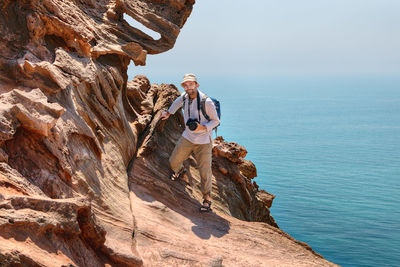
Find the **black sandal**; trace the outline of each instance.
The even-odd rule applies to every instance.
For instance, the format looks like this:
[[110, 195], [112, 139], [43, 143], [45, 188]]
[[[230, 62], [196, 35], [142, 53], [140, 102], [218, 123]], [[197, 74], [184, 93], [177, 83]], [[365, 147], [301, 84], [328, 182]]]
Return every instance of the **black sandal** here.
[[179, 173], [172, 172], [171, 176], [170, 177], [171, 180], [174, 181], [182, 177], [186, 172], [187, 171], [183, 168], [179, 171], [177, 172]]
[[[210, 212], [212, 210], [211, 207], [212, 202], [208, 200], [204, 200], [203, 203], [203, 204], [200, 208], [200, 212]], [[207, 204], [209, 205], [204, 205]]]

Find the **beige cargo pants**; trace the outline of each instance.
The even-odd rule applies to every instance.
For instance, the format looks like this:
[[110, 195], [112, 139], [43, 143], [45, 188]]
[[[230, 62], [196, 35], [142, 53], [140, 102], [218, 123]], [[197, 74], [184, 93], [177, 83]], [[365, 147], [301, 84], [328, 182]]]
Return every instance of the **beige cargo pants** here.
[[204, 198], [206, 195], [210, 195], [212, 187], [212, 173], [211, 169], [212, 159], [212, 141], [208, 144], [195, 144], [191, 142], [185, 138], [181, 136], [172, 153], [169, 159], [170, 165], [172, 170], [176, 173], [183, 167], [183, 161], [187, 159], [193, 151], [199, 170], [201, 179], [201, 190]]

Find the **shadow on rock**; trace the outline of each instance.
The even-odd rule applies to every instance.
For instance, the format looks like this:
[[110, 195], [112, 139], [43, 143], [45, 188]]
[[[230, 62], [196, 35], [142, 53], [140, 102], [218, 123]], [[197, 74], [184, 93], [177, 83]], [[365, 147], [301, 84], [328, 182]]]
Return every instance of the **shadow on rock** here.
[[[185, 190], [186, 184], [183, 180], [172, 181], [165, 177], [165, 178], [158, 180], [157, 183], [161, 182], [166, 186], [170, 187], [172, 192], [167, 192], [172, 194], [160, 194], [154, 194], [154, 192], [161, 192], [158, 190], [154, 190], [154, 184], [146, 182], [147, 185], [152, 185], [150, 187], [134, 182], [130, 183], [130, 190], [139, 199], [148, 203], [160, 202], [163, 206], [159, 209], [161, 213], [165, 214], [165, 207], [176, 213], [190, 220], [193, 225], [191, 228], [195, 235], [202, 239], [208, 239], [213, 236], [219, 238], [229, 233], [230, 225], [228, 221], [220, 216], [214, 211], [203, 213], [199, 211], [201, 204], [190, 196]], [[169, 219], [167, 214], [165, 220]]]

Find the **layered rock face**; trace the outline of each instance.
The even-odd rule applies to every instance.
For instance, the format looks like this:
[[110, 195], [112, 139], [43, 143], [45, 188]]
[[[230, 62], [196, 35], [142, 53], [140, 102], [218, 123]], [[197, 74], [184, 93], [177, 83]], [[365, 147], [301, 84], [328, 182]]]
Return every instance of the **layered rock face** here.
[[[305, 244], [295, 240], [280, 230], [269, 212], [274, 196], [258, 188], [252, 180], [256, 175], [256, 167], [244, 158], [247, 151], [236, 143], [227, 143], [220, 137], [213, 142], [213, 213], [204, 215], [197, 212], [200, 198], [199, 176], [193, 157], [184, 162], [189, 174], [182, 180], [173, 182], [168, 179], [169, 171], [168, 158], [183, 129], [183, 117], [179, 112], [167, 121], [159, 121], [161, 111], [169, 106], [180, 93], [174, 85], [151, 85], [146, 77], [138, 76], [128, 83], [127, 68], [131, 60], [137, 65], [145, 65], [146, 55], [160, 53], [172, 48], [180, 31], [191, 12], [195, 0], [39, 0], [3, 0], [0, 4], [0, 266], [193, 266], [294, 265], [305, 266], [330, 264]], [[124, 19], [125, 13], [162, 36], [157, 40], [130, 26]]]

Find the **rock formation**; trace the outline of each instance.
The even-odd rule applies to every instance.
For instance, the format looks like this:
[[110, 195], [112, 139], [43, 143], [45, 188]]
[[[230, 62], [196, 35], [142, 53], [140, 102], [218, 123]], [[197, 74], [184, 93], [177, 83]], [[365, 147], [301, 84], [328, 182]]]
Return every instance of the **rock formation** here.
[[[247, 151], [237, 144], [226, 142], [220, 137], [215, 140], [213, 150], [213, 213], [204, 215], [197, 212], [200, 198], [199, 177], [194, 159], [190, 158], [184, 163], [189, 171], [183, 180], [173, 182], [168, 179], [168, 157], [183, 128], [182, 114], [178, 113], [166, 121], [159, 121], [160, 114], [180, 93], [174, 85], [151, 85], [146, 77], [138, 76], [128, 83], [127, 68], [131, 60], [137, 65], [145, 64], [147, 53], [154, 54], [171, 49], [194, 4], [193, 0], [2, 0], [0, 7], [0, 266], [266, 266], [270, 265], [303, 266], [333, 265], [305, 244], [295, 240], [280, 230], [269, 212], [274, 196], [260, 189], [252, 179], [257, 176], [254, 164], [244, 159]], [[162, 36], [157, 40], [130, 26], [123, 18], [125, 13]]]

